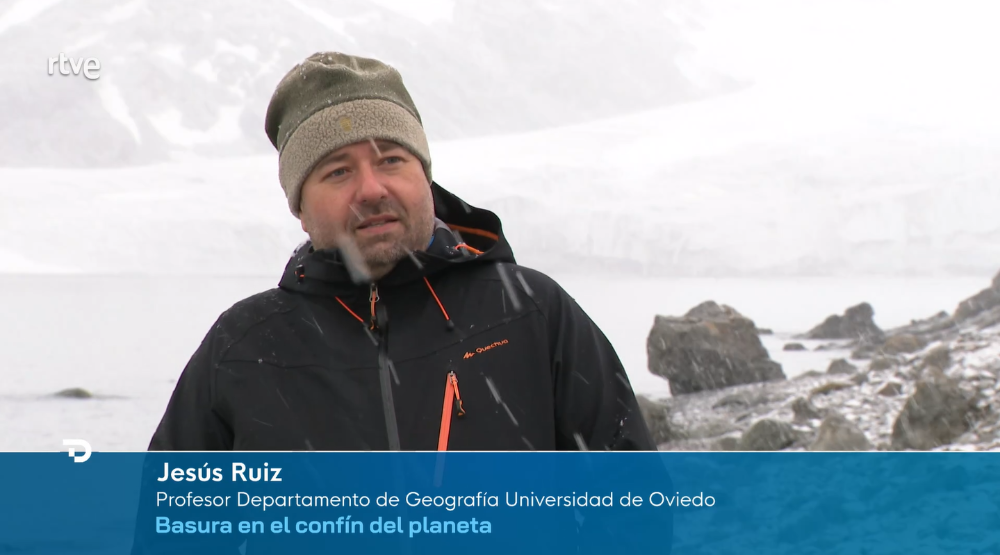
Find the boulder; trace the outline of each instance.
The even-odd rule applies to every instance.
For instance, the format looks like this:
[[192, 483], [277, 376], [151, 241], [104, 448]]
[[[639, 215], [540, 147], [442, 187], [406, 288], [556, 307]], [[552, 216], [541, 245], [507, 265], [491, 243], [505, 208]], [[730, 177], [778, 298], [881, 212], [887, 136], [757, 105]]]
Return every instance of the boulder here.
[[822, 395], [853, 387], [854, 384], [850, 383], [833, 381], [835, 382], [828, 382], [812, 389], [810, 393], [810, 396]]
[[807, 449], [811, 451], [867, 451], [873, 449], [872, 445], [862, 431], [855, 425], [839, 414], [834, 413], [826, 416], [820, 426], [815, 440]]
[[881, 349], [883, 353], [893, 355], [911, 353], [921, 350], [926, 346], [925, 342], [917, 336], [909, 334], [899, 334], [888, 338], [883, 344]]
[[965, 395], [954, 380], [939, 375], [932, 379], [923, 379], [917, 382], [915, 392], [907, 401], [894, 423], [892, 434], [892, 448], [899, 450], [906, 449], [927, 450], [948, 444], [969, 429], [974, 410], [973, 400]]
[[77, 387], [62, 390], [54, 394], [55, 397], [78, 399], [89, 399], [93, 398], [93, 394], [89, 391], [85, 389]]
[[670, 416], [669, 407], [641, 395], [637, 395], [636, 399], [643, 417], [656, 444], [666, 443], [683, 437], [683, 434], [679, 433], [673, 425]]
[[790, 446], [799, 438], [800, 434], [794, 430], [790, 424], [772, 419], [762, 419], [753, 424], [743, 435], [740, 440], [740, 450], [747, 451], [777, 451]]
[[892, 397], [900, 395], [903, 391], [903, 387], [901, 383], [893, 381], [889, 381], [877, 393], [881, 396]]
[[713, 409], [726, 408], [731, 408], [744, 409], [766, 403], [768, 400], [767, 396], [759, 393], [738, 393], [727, 395], [718, 400], [712, 407]]
[[867, 373], [856, 373], [850, 377], [851, 382], [857, 385], [861, 385], [867, 383], [869, 378]]
[[865, 342], [855, 347], [850, 356], [851, 360], [867, 360], [873, 358], [879, 350], [878, 346]]
[[740, 450], [740, 445], [739, 438], [729, 436], [725, 436], [718, 439], [714, 447], [714, 450], [719, 451], [736, 451]]
[[832, 361], [827, 369], [827, 373], [832, 374], [852, 374], [857, 371], [857, 367], [848, 362], [847, 360], [840, 358]]
[[788, 343], [783, 346], [783, 351], [807, 351], [806, 347], [800, 343]]
[[951, 363], [951, 352], [949, 347], [944, 344], [933, 349], [923, 358], [922, 362], [923, 368], [937, 368], [941, 370], [947, 369]]
[[1000, 306], [1000, 272], [994, 278], [990, 287], [981, 291], [972, 297], [968, 299], [961, 301], [955, 311], [954, 318], [957, 322], [967, 320], [983, 312]]
[[759, 328], [758, 330], [758, 334], [761, 335], [773, 335], [774, 331], [768, 328]]
[[889, 357], [877, 357], [872, 359], [869, 365], [869, 370], [874, 371], [886, 370], [898, 366], [898, 362], [895, 358]]
[[719, 389], [736, 385], [781, 380], [786, 379], [780, 365], [772, 360], [761, 342], [753, 322], [730, 307], [708, 302], [696, 307], [680, 318], [657, 316], [647, 340], [647, 352], [650, 372], [669, 380], [672, 395]]
[[885, 334], [873, 321], [874, 310], [869, 303], [861, 303], [861, 304], [848, 308], [843, 315], [831, 315], [822, 323], [805, 334], [808, 339], [848, 339], [874, 341], [881, 341]]
[[796, 422], [802, 422], [822, 418], [821, 412], [807, 399], [800, 397], [792, 401], [791, 408]]

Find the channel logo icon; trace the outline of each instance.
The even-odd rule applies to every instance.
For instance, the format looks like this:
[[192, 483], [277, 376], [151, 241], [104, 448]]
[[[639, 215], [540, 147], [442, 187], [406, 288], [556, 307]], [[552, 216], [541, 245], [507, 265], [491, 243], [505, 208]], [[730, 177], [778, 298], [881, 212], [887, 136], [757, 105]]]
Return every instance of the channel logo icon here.
[[[74, 463], [82, 463], [86, 461], [91, 457], [92, 451], [91, 445], [86, 440], [78, 439], [64, 439], [63, 442], [64, 450], [68, 450], [68, 456], [73, 458]], [[81, 454], [77, 454], [79, 450], [83, 450]]]

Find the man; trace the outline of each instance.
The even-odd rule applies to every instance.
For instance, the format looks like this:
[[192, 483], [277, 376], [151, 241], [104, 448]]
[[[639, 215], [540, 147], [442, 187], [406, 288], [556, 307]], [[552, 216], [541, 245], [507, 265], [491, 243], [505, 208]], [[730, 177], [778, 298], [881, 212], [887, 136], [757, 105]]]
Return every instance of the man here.
[[278, 85], [267, 110], [265, 129], [279, 153], [279, 177], [291, 210], [311, 239], [291, 257], [277, 288], [243, 300], [221, 315], [185, 368], [149, 446], [150, 450], [596, 450], [655, 449], [621, 364], [608, 340], [577, 304], [552, 279], [517, 264], [494, 213], [471, 207], [432, 181], [430, 153], [419, 114], [397, 71], [379, 61], [336, 53], [316, 53], [292, 69]]

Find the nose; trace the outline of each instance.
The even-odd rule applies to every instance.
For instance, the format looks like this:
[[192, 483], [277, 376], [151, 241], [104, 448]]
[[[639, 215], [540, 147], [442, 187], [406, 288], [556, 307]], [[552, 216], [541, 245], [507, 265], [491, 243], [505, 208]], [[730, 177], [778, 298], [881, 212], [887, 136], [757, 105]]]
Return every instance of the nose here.
[[356, 193], [356, 202], [361, 203], [376, 203], [388, 197], [388, 192], [384, 185], [379, 181], [379, 176], [375, 171], [371, 164], [361, 164], [358, 173], [359, 186]]

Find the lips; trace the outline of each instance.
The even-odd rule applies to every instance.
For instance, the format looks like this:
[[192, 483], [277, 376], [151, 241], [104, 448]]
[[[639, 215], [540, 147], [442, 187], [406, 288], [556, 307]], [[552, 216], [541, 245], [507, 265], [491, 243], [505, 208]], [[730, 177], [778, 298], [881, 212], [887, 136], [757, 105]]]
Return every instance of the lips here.
[[360, 222], [360, 224], [355, 228], [359, 230], [372, 228], [395, 222], [399, 221], [395, 216], [387, 215], [380, 215], [367, 218]]

